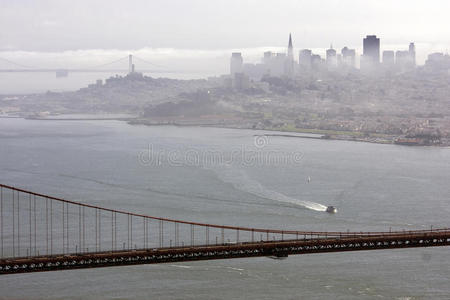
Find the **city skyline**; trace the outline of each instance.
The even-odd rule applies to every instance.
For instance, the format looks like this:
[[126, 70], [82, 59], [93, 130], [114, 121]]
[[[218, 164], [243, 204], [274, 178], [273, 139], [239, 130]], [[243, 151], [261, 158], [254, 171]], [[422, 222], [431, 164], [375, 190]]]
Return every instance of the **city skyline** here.
[[[229, 56], [231, 52], [241, 52], [246, 62], [253, 63], [257, 63], [261, 61], [262, 53], [267, 51], [278, 52], [286, 52], [286, 37], [287, 33], [282, 34], [285, 38], [284, 46], [271, 46], [251, 48], [234, 48], [210, 50], [200, 49], [148, 48], [124, 50], [112, 49], [91, 49], [70, 51], [56, 52], [12, 51], [0, 51], [0, 57], [12, 60], [27, 65], [35, 65], [48, 67], [87, 66], [98, 63], [108, 62], [122, 56], [132, 53], [142, 57], [151, 58], [153, 62], [160, 64], [167, 67], [174, 65], [178, 66], [179, 70], [207, 72], [210, 74], [228, 72], [228, 67]], [[416, 57], [417, 65], [419, 66], [424, 64], [429, 54], [439, 52], [444, 54], [448, 53], [447, 49], [439, 45], [435, 46], [423, 44], [414, 40], [401, 44], [389, 44], [384, 42], [384, 37], [376, 35], [382, 39], [380, 46], [380, 59], [381, 61], [383, 51], [390, 50], [395, 52], [408, 50], [409, 43], [414, 41], [416, 48]], [[344, 41], [332, 41], [326, 46], [318, 48], [311, 47], [296, 39], [295, 31], [291, 32], [294, 43], [294, 60], [298, 63], [298, 53], [303, 49], [310, 49], [314, 54], [318, 54], [322, 57], [326, 57], [326, 52], [330, 44], [340, 53], [341, 49], [345, 47], [356, 50], [356, 63], [359, 67], [359, 56], [363, 54], [363, 45], [362, 40], [366, 35], [360, 37], [360, 43], [356, 45], [351, 44]]]
[[46, 0], [37, 2], [5, 0], [0, 2], [0, 27], [5, 29], [0, 33], [0, 56], [12, 60], [49, 67], [86, 66], [104, 63], [132, 53], [151, 59], [156, 63], [189, 72], [198, 70], [208, 73], [221, 73], [228, 69], [229, 52], [242, 52], [248, 62], [260, 61], [260, 53], [267, 51], [280, 52], [286, 45], [286, 33], [291, 32], [295, 51], [294, 59], [298, 59], [298, 50], [307, 48], [323, 56], [331, 43], [337, 50], [345, 46], [362, 53], [361, 38], [370, 33], [382, 37], [381, 50], [407, 50], [409, 42], [415, 42], [417, 65], [423, 65], [429, 53], [438, 52], [446, 53], [450, 48], [450, 26], [445, 26], [450, 5], [449, 1], [434, 1], [433, 5], [420, 1], [364, 1], [348, 0], [345, 5], [334, 0], [316, 2], [298, 1], [284, 1], [274, 6], [270, 1], [259, 1], [257, 6], [253, 2], [229, 1], [225, 2], [200, 0], [188, 1], [173, 0], [169, 2], [136, 0], [125, 2], [101, 0], [73, 2]]
[[[259, 78], [263, 75], [282, 76], [292, 77], [303, 72], [345, 69], [360, 69], [363, 71], [374, 71], [379, 70], [400, 72], [413, 69], [417, 66], [416, 47], [415, 42], [410, 42], [406, 50], [391, 50], [381, 48], [381, 39], [375, 35], [367, 35], [362, 40], [362, 53], [357, 53], [356, 49], [351, 49], [345, 45], [339, 52], [331, 43], [329, 48], [325, 50], [325, 56], [313, 52], [311, 49], [305, 48], [298, 50], [298, 60], [294, 60], [294, 49], [293, 45], [292, 34], [289, 32], [288, 46], [281, 52], [265, 51], [259, 63], [253, 63], [245, 62], [241, 52], [233, 52], [230, 64], [230, 74], [233, 78], [236, 73], [243, 73], [251, 77]], [[448, 53], [436, 52], [432, 52], [427, 55], [427, 60], [425, 64], [431, 63], [435, 64], [439, 61], [446, 64], [448, 63]], [[439, 55], [444, 56], [442, 61]]]

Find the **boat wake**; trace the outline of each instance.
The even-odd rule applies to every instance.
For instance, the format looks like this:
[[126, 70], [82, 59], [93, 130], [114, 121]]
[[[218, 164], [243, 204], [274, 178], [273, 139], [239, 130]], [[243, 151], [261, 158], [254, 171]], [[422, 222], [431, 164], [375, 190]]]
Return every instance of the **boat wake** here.
[[228, 165], [221, 168], [215, 168], [213, 169], [216, 174], [218, 178], [227, 183], [232, 184], [235, 189], [240, 190], [264, 199], [285, 203], [287, 203], [317, 211], [321, 211], [325, 212], [328, 207], [319, 203], [297, 199], [269, 189], [265, 187], [258, 182], [250, 178], [244, 170], [239, 169], [235, 169]]

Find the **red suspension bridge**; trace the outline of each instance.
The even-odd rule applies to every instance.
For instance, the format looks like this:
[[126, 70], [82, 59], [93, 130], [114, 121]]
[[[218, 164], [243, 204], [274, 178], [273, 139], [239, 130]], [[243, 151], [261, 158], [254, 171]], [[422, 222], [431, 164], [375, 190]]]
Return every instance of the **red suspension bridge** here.
[[280, 230], [227, 226], [190, 222], [149, 216], [95, 206], [54, 197], [0, 184], [0, 274], [5, 274], [113, 266], [202, 260], [268, 256], [283, 257], [294, 254], [300, 254], [417, 247], [450, 246], [450, 228], [444, 228], [425, 230], [377, 232], [323, 232]]

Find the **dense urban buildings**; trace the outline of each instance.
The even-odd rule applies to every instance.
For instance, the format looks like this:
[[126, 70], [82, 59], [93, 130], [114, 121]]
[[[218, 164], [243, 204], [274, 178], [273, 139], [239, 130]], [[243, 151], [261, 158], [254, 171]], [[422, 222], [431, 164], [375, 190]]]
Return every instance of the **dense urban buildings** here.
[[380, 39], [376, 38], [374, 53], [383, 50], [381, 63], [374, 64], [373, 68], [360, 70], [357, 50], [344, 47], [338, 52], [334, 45], [325, 50], [300, 49], [296, 52], [293, 37], [288, 36], [285, 51], [266, 51], [259, 63], [247, 63], [240, 52], [231, 53], [229, 74], [204, 80], [182, 80], [154, 79], [131, 69], [126, 77], [117, 76], [98, 82], [76, 92], [43, 94], [17, 97], [5, 96], [0, 102], [0, 113], [19, 113], [38, 117], [50, 113], [57, 114], [107, 112], [115, 113], [124, 112], [142, 115], [144, 123], [157, 124], [187, 124], [229, 126], [241, 128], [251, 128], [319, 133], [331, 138], [387, 143], [434, 145], [450, 145], [450, 108], [449, 101], [450, 55], [442, 53], [431, 53], [424, 65], [416, 66], [416, 53], [415, 44], [411, 43], [399, 49], [381, 49]]
[[[332, 44], [325, 52], [325, 58], [309, 49], [301, 49], [298, 53], [298, 62], [294, 58], [293, 38], [289, 35], [286, 52], [265, 51], [260, 63], [243, 63], [241, 54], [233, 54], [231, 60], [232, 76], [224, 79], [229, 92], [253, 99], [248, 104], [238, 100], [239, 104], [253, 111], [261, 111], [263, 107], [273, 107], [277, 105], [275, 99], [279, 98], [277, 113], [267, 111], [255, 115], [260, 120], [252, 125], [253, 128], [287, 128], [318, 129], [333, 132], [332, 136], [336, 138], [335, 131], [356, 132], [363, 135], [359, 139], [367, 141], [379, 141], [379, 137], [373, 137], [372, 134], [384, 134], [383, 142], [393, 142], [411, 145], [450, 145], [450, 124], [447, 117], [448, 111], [448, 85], [438, 83], [447, 82], [450, 75], [450, 55], [442, 53], [429, 54], [424, 66], [416, 66], [416, 48], [413, 42], [402, 49], [382, 49], [379, 36], [367, 35], [362, 42], [362, 54], [358, 57], [357, 51], [346, 46], [338, 53]], [[266, 120], [265, 113], [271, 116]]]
[[[346, 46], [341, 49], [340, 53], [331, 45], [325, 52], [325, 58], [309, 49], [301, 49], [298, 53], [298, 61], [295, 60], [294, 53], [293, 40], [290, 33], [286, 52], [277, 52], [265, 51], [260, 63], [244, 63], [241, 52], [232, 53], [230, 64], [230, 72], [231, 86], [244, 86], [246, 85], [232, 83], [237, 80], [243, 80], [254, 79], [258, 80], [265, 76], [294, 78], [303, 74], [322, 72], [354, 72], [360, 69], [365, 75], [370, 74], [379, 75], [385, 72], [395, 73], [408, 71], [416, 68], [416, 48], [413, 42], [409, 44], [407, 49], [400, 49], [395, 51], [390, 49], [386, 49], [381, 52], [381, 45], [380, 38], [375, 35], [367, 35], [362, 42], [362, 53], [359, 57], [355, 49], [351, 49]], [[428, 70], [435, 70], [446, 69], [448, 56], [441, 53], [430, 54], [426, 64]], [[237, 73], [244, 73], [236, 78]]]

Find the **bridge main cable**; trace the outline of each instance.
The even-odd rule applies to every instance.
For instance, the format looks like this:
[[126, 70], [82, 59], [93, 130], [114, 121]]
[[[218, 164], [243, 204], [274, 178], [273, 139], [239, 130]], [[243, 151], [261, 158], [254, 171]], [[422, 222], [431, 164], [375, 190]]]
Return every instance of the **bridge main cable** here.
[[[404, 230], [400, 231], [388, 231], [366, 232], [346, 231], [342, 232], [336, 231], [308, 231], [286, 230], [273, 229], [255, 228], [234, 226], [195, 222], [173, 219], [146, 215], [128, 212], [126, 211], [107, 208], [64, 199], [39, 193], [34, 192], [19, 188], [3, 184], [0, 184], [0, 187], [48, 199], [79, 206], [113, 213], [126, 215], [162, 221], [174, 223], [205, 227], [206, 228], [213, 228], [240, 231], [277, 234], [312, 236], [317, 237], [335, 237], [358, 236], [367, 236], [392, 235], [403, 235], [407, 233], [412, 234], [416, 233], [418, 234], [427, 232], [431, 229], [407, 231]], [[437, 228], [430, 230], [436, 232], [442, 231], [442, 232], [450, 230], [450, 228]]]

